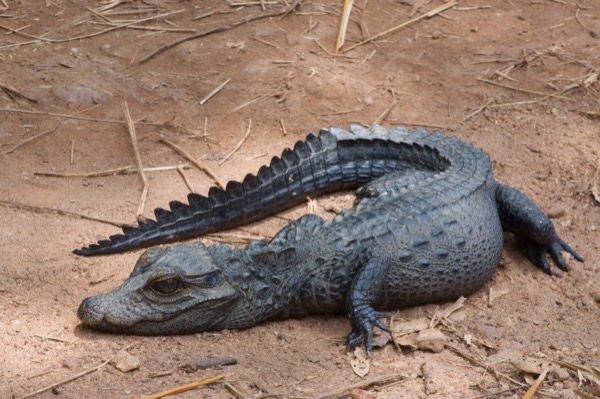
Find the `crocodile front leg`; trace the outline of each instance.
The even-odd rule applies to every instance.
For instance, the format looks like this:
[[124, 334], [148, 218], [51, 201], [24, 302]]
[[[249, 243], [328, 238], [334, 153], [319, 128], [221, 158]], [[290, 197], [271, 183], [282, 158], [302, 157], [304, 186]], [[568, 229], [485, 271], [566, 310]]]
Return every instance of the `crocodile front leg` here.
[[561, 251], [569, 252], [578, 262], [583, 262], [583, 257], [573, 249], [557, 235], [553, 224], [544, 212], [533, 203], [525, 194], [514, 188], [497, 183], [494, 193], [503, 230], [514, 233], [521, 242], [526, 256], [533, 264], [547, 273], [551, 275], [551, 269], [546, 256], [547, 254], [562, 271], [568, 271], [568, 266], [562, 256]]
[[352, 331], [347, 338], [347, 348], [350, 350], [364, 343], [369, 358], [372, 353], [372, 328], [377, 327], [386, 332], [391, 333], [391, 330], [379, 319], [384, 318], [389, 318], [389, 314], [376, 311], [372, 305], [380, 293], [386, 278], [389, 267], [389, 259], [386, 257], [375, 257], [370, 259], [361, 269], [352, 282], [351, 288], [347, 296], [347, 309], [352, 325]]

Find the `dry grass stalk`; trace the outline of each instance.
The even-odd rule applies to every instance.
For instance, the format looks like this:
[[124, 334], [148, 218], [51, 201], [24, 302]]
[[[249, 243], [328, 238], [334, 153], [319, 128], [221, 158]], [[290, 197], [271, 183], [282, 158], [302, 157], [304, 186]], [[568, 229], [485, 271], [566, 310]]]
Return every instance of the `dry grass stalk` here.
[[266, 97], [268, 97], [265, 95], [260, 95], [238, 106], [231, 111], [231, 113], [237, 112], [238, 111]]
[[343, 51], [345, 53], [350, 51], [358, 47], [378, 39], [396, 31], [419, 21], [426, 18], [430, 18], [446, 10], [455, 6], [458, 2], [457, 0], [453, 0], [422, 15], [405, 22], [394, 27], [362, 41], [353, 46], [348, 48]]
[[346, 32], [348, 27], [348, 23], [350, 19], [350, 16], [353, 5], [354, 0], [344, 0], [343, 7], [340, 20], [340, 26], [339, 26], [335, 49], [335, 54], [338, 54], [345, 41]]
[[246, 140], [249, 135], [251, 131], [252, 121], [250, 118], [246, 132], [243, 138], [242, 139], [235, 147], [224, 159], [219, 162], [219, 165], [221, 165], [227, 161], [233, 154], [239, 150]]
[[142, 192], [140, 198], [139, 204], [136, 215], [138, 218], [142, 216], [146, 198], [148, 193], [149, 189], [148, 181], [145, 175], [138, 144], [135, 129], [135, 125], [130, 115], [128, 107], [126, 102], [123, 102], [123, 111], [126, 119], [127, 129], [131, 139], [132, 147], [135, 157], [138, 170], [142, 180], [143, 186]]
[[74, 164], [74, 160], [75, 144], [75, 140], [71, 140], [70, 153], [70, 157], [69, 164], [72, 165]]
[[236, 388], [234, 386], [227, 382], [226, 383], [225, 381], [224, 386], [230, 393], [232, 395], [236, 398], [239, 399], [247, 399], [247, 397], [241, 392]]
[[259, 42], [267, 45], [277, 49], [278, 48], [279, 48], [278, 46], [274, 44], [259, 38], [256, 34], [252, 39]]
[[223, 189], [225, 188], [225, 186], [214, 172], [206, 165], [199, 160], [194, 157], [182, 148], [175, 144], [163, 138], [159, 141], [170, 147], [187, 159], [193, 164], [200, 170], [208, 175], [214, 182], [217, 186]]
[[14, 101], [18, 100], [19, 99], [23, 99], [29, 102], [34, 103], [38, 103], [38, 101], [27, 96], [23, 94], [16, 89], [8, 85], [4, 84], [0, 84], [0, 89], [1, 89]]
[[[68, 173], [46, 172], [34, 172], [34, 175], [39, 176], [70, 178], [89, 178], [110, 176], [117, 175], [124, 175], [138, 173], [137, 167], [129, 165], [124, 167], [111, 169], [103, 171], [87, 173]], [[180, 169], [187, 169], [191, 166], [187, 164], [181, 164], [183, 165], [155, 167], [148, 167], [144, 168], [144, 172], [167, 171]]]
[[192, 21], [195, 21], [209, 17], [217, 13], [222, 12], [226, 9], [225, 8], [221, 8], [221, 9], [214, 10], [197, 16], [192, 19]]
[[536, 380], [522, 397], [522, 399], [531, 399], [533, 398], [542, 382], [544, 381], [549, 370], [549, 367], [546, 367], [539, 376]]
[[346, 387], [338, 389], [313, 397], [313, 399], [330, 399], [348, 396], [353, 389], [365, 389], [371, 387], [380, 387], [393, 384], [408, 379], [403, 373], [397, 373], [395, 374], [389, 374], [368, 379], [359, 382], [355, 384], [352, 384]]
[[[14, 109], [0, 108], [0, 112], [17, 113], [38, 115], [50, 117], [55, 117], [67, 119], [80, 120], [85, 121], [102, 123], [123, 124], [123, 120], [104, 119], [84, 117], [75, 115], [63, 114], [49, 112], [39, 111], [26, 110], [22, 109]], [[167, 123], [149, 122], [137, 121], [135, 123], [139, 125], [163, 126]]]
[[195, 193], [195, 190], [194, 190], [192, 185], [185, 172], [183, 167], [177, 167], [177, 171], [180, 175], [184, 181], [186, 185], [191, 193]]
[[231, 80], [231, 78], [228, 78], [228, 79], [219, 85], [212, 91], [200, 101], [200, 105], [204, 104], [225, 87]]
[[185, 42], [213, 34], [230, 30], [257, 20], [279, 16], [284, 17], [297, 7], [303, 0], [295, 0], [290, 6], [283, 10], [273, 11], [275, 12], [265, 13], [242, 19], [231, 24], [221, 26], [191, 35], [175, 41], [161, 47], [139, 60], [138, 63], [142, 64], [154, 57]]
[[188, 384], [171, 389], [149, 396], [145, 396], [139, 399], [158, 399], [162, 398], [166, 396], [173, 395], [188, 391], [206, 385], [222, 380], [226, 376], [221, 375], [216, 377], [208, 377], [198, 381]]
[[465, 121], [469, 119], [485, 109], [495, 101], [493, 99], [489, 99], [491, 100], [488, 100], [483, 104], [467, 115], [463, 118], [463, 121]]
[[379, 125], [388, 117], [390, 113], [397, 104], [396, 100], [394, 99], [390, 105], [382, 112], [375, 121], [373, 121], [372, 125]]
[[481, 78], [476, 79], [480, 81], [492, 85], [504, 88], [511, 90], [532, 94], [550, 97], [571, 101], [576, 101], [573, 99], [565, 96], [542, 92], [515, 87], [515, 86], [506, 85], [485, 79]]
[[251, 1], [231, 2], [229, 6], [234, 7], [253, 6], [260, 5], [263, 11], [267, 10], [266, 9], [266, 5], [276, 5], [279, 3], [275, 1], [269, 1], [261, 0], [259, 1]]
[[60, 119], [54, 127], [49, 130], [24, 140], [14, 145], [13, 147], [6, 151], [2, 153], [0, 153], [0, 156], [4, 156], [12, 153], [19, 148], [29, 143], [45, 136], [51, 134], [56, 131], [59, 126], [63, 121], [65, 119]]
[[283, 136], [287, 136], [287, 132], [285, 124], [283, 119], [280, 119], [280, 124], [282, 129], [283, 135]]
[[103, 219], [89, 216], [73, 212], [55, 208], [43, 207], [26, 204], [12, 201], [4, 200], [0, 200], [0, 205], [13, 208], [22, 210], [26, 210], [39, 213], [51, 214], [55, 214], [94, 221], [120, 227], [130, 226], [130, 224]]

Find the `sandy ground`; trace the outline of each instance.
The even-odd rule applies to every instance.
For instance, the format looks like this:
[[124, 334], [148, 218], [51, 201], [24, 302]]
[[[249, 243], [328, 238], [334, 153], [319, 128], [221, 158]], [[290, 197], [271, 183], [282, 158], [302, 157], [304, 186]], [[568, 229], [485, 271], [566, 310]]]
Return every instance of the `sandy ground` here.
[[[599, 199], [600, 126], [599, 122], [600, 8], [596, 1], [462, 0], [455, 7], [336, 57], [332, 56], [341, 7], [340, 3], [306, 0], [285, 18], [271, 17], [239, 25], [246, 18], [282, 11], [281, 5], [233, 7], [223, 1], [131, 1], [105, 8], [105, 19], [85, 8], [103, 8], [109, 2], [8, 0], [0, 2], [0, 182], [0, 199], [38, 207], [53, 208], [123, 223], [134, 223], [142, 186], [140, 175], [81, 176], [136, 164], [122, 111], [125, 102], [134, 121], [143, 165], [149, 167], [183, 165], [188, 162], [158, 140], [165, 137], [207, 163], [223, 180], [240, 179], [307, 134], [329, 126], [347, 127], [350, 123], [421, 126], [442, 130], [478, 145], [491, 155], [497, 179], [521, 189], [553, 217], [560, 235], [587, 259], [583, 265], [572, 261], [570, 271], [547, 276], [526, 261], [509, 238], [498, 274], [453, 316], [452, 328], [440, 326], [452, 345], [440, 353], [384, 347], [375, 351], [367, 377], [356, 376], [342, 345], [350, 325], [344, 316], [316, 317], [267, 323], [247, 330], [168, 337], [139, 337], [104, 334], [80, 327], [75, 312], [82, 298], [112, 289], [128, 276], [139, 253], [84, 259], [70, 251], [119, 231], [118, 227], [61, 214], [35, 212], [28, 208], [1, 207], [0, 350], [0, 398], [16, 398], [100, 364], [123, 348], [141, 361], [139, 369], [125, 374], [110, 365], [35, 397], [44, 398], [136, 398], [221, 373], [246, 397], [313, 397], [392, 373], [406, 377], [398, 382], [368, 389], [377, 398], [468, 398], [518, 387], [537, 377], [541, 362], [559, 360], [588, 367], [600, 367], [600, 218]], [[345, 48], [442, 5], [441, 1], [359, 0], [354, 8]], [[577, 390], [600, 397], [599, 386], [554, 363], [540, 388], [544, 398], [575, 398]], [[189, 190], [176, 170], [148, 172], [149, 193], [143, 214], [174, 199], [183, 200]], [[222, 356], [235, 356], [238, 365], [186, 373], [180, 366], [197, 360]], [[177, 395], [181, 398], [233, 398], [221, 383], [199, 390]], [[396, 323], [431, 316], [439, 304], [392, 312]], [[180, 43], [141, 63], [151, 52], [189, 35], [235, 24], [240, 26]], [[281, 217], [248, 226], [250, 231], [268, 238], [287, 222]], [[325, 209], [350, 203], [351, 194], [319, 198], [316, 212], [331, 218]], [[206, 193], [212, 180], [192, 167], [185, 172], [197, 192]], [[251, 234], [238, 230], [203, 241], [243, 244], [236, 236]], [[539, 368], [528, 373], [515, 363], [524, 355]], [[242, 139], [251, 120], [249, 138], [225, 163], [219, 164]], [[522, 388], [487, 397], [517, 398], [525, 394]], [[199, 102], [226, 79], [230, 82], [205, 104]], [[107, 21], [118, 23], [156, 17], [127, 27], [111, 28]], [[295, 218], [309, 211], [304, 206], [285, 212], [284, 218]], [[74, 178], [42, 176], [40, 172], [78, 174]], [[489, 306], [490, 292], [499, 294]]]

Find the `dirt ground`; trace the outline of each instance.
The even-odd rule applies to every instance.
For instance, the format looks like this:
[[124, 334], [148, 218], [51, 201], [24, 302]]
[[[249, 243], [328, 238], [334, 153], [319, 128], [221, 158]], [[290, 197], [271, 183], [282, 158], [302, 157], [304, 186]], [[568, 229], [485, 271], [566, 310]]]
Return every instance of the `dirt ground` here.
[[[219, 1], [68, 1], [0, 0], [0, 201], [0, 262], [0, 398], [17, 398], [101, 364], [123, 348], [141, 361], [139, 369], [125, 374], [111, 365], [35, 396], [39, 398], [137, 398], [221, 373], [246, 397], [315, 397], [386, 375], [403, 375], [401, 380], [353, 394], [362, 398], [468, 398], [473, 397], [520, 398], [539, 371], [540, 363], [559, 360], [587, 367], [600, 367], [600, 83], [600, 8], [596, 0], [517, 0], [495, 1], [461, 0], [456, 6], [337, 56], [332, 55], [339, 23], [341, 3], [305, 0], [291, 13], [239, 24], [246, 18], [284, 11], [281, 4], [235, 6]], [[242, 178], [310, 132], [329, 126], [348, 127], [350, 123], [419, 126], [442, 130], [478, 145], [491, 155], [497, 180], [521, 189], [552, 216], [560, 235], [587, 259], [582, 265], [570, 259], [571, 271], [547, 276], [526, 261], [508, 237], [502, 263], [493, 280], [469, 298], [442, 330], [450, 340], [442, 353], [396, 348], [391, 344], [375, 351], [367, 377], [355, 375], [343, 346], [350, 325], [343, 315], [270, 322], [247, 330], [168, 337], [120, 336], [91, 331], [80, 326], [75, 312], [83, 297], [113, 289], [128, 276], [140, 252], [97, 258], [79, 258], [70, 251], [119, 231], [117, 227], [105, 223], [9, 205], [15, 203], [70, 212], [123, 223], [134, 223], [142, 188], [139, 174], [111, 174], [97, 178], [87, 174], [136, 165], [124, 117], [124, 102], [135, 122], [140, 153], [144, 167], [176, 166], [189, 163], [159, 140], [173, 141], [210, 166], [223, 181]], [[359, 0], [352, 11], [345, 48], [444, 4], [439, 0]], [[575, 398], [577, 390], [600, 398], [600, 388], [581, 374], [553, 363], [537, 395], [546, 398]], [[174, 199], [183, 200], [189, 190], [178, 171], [172, 170], [147, 172], [149, 188], [144, 215]], [[309, 211], [303, 206], [253, 225], [202, 241], [244, 245], [243, 235], [272, 236], [287, 221]], [[237, 365], [188, 372], [180, 367], [188, 362], [223, 356], [235, 356]], [[233, 398], [222, 383], [175, 396], [179, 398]], [[428, 317], [440, 304], [392, 312], [395, 323]], [[351, 194], [319, 198], [316, 212], [331, 218], [326, 209], [351, 203]], [[205, 194], [213, 182], [194, 167], [184, 170], [195, 191]], [[220, 27], [231, 28], [174, 45], [142, 62], [152, 52], [174, 41]], [[250, 133], [240, 149], [220, 164], [242, 139], [250, 124]], [[202, 105], [201, 100], [226, 80], [224, 88]], [[522, 356], [535, 364], [537, 371], [518, 364]], [[38, 174], [48, 172], [77, 175], [69, 178]]]

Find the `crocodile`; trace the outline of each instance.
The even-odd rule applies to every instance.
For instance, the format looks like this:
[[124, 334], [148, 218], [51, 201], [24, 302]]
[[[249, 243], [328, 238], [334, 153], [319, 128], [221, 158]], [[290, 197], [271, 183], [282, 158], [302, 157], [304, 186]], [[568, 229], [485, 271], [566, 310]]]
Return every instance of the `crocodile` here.
[[386, 310], [454, 299], [474, 292], [492, 278], [501, 257], [505, 232], [512, 233], [530, 261], [550, 275], [550, 260], [563, 271], [569, 270], [563, 250], [582, 263], [583, 258], [558, 236], [550, 219], [521, 191], [494, 181], [489, 155], [455, 137], [420, 129], [351, 126], [348, 131], [335, 127], [307, 137], [241, 182], [229, 182], [224, 190], [211, 187], [207, 197], [190, 193], [188, 205], [173, 200], [169, 210], [157, 208], [155, 221], [140, 221], [138, 228], [125, 228], [123, 233], [73, 252], [82, 255], [110, 254], [196, 236], [261, 219], [315, 196], [340, 190], [357, 189], [354, 206], [342, 211], [329, 222], [311, 213], [288, 224], [268, 242], [255, 241], [243, 248], [192, 242], [149, 248], [141, 255], [128, 279], [113, 291], [84, 299], [77, 312], [84, 325], [111, 332], [144, 335], [184, 334], [212, 330], [247, 328], [267, 320], [346, 311], [352, 327], [346, 342], [348, 349], [363, 345], [371, 355], [373, 328], [389, 331]]

